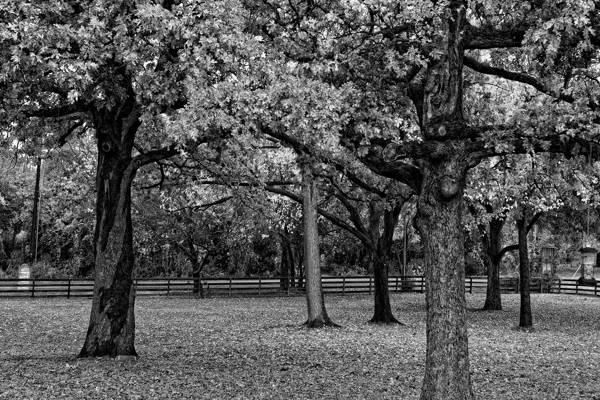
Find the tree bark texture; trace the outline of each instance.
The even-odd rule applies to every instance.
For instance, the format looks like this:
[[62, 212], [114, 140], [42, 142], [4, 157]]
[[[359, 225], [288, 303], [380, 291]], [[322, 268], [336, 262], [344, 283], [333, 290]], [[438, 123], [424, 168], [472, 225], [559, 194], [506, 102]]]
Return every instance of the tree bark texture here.
[[[399, 323], [392, 311], [389, 293], [389, 266], [391, 254], [391, 247], [393, 243], [393, 234], [401, 208], [401, 206], [397, 206], [390, 210], [375, 209], [375, 204], [371, 203], [370, 208], [370, 219], [369, 227], [371, 239], [371, 244], [370, 248], [372, 269], [374, 278], [374, 314], [370, 321], [373, 323]], [[380, 235], [380, 222], [383, 218], [383, 231]]]
[[328, 325], [334, 325], [327, 314], [323, 295], [321, 279], [318, 230], [317, 223], [317, 208], [318, 196], [316, 182], [309, 164], [305, 163], [302, 168], [303, 172], [303, 214], [304, 236], [304, 261], [306, 280], [306, 293], [308, 316], [306, 323], [307, 327], [312, 328], [322, 327]]
[[462, 95], [463, 41], [466, 22], [466, 5], [464, 1], [453, 0], [448, 3], [433, 38], [436, 48], [423, 79], [422, 91], [414, 91], [412, 96], [417, 106], [422, 104], [421, 127], [426, 139], [436, 147], [431, 153], [419, 160], [422, 178], [417, 207], [417, 225], [423, 241], [425, 266], [427, 323], [427, 343], [425, 369], [421, 400], [473, 400], [470, 374], [466, 318], [464, 246], [464, 235], [462, 225], [463, 194], [468, 168], [472, 161], [464, 139], [466, 125], [462, 109]]
[[426, 365], [421, 400], [472, 399], [468, 352], [468, 343], [466, 321], [466, 306], [464, 282], [465, 276], [464, 266], [463, 235], [461, 228], [462, 188], [451, 200], [440, 196], [440, 183], [445, 172], [437, 168], [432, 168], [425, 174], [423, 188], [418, 205], [417, 224], [423, 240], [425, 259], [426, 298], [427, 316], [427, 336]]
[[79, 357], [118, 356], [137, 356], [134, 344], [135, 337], [133, 268], [134, 260], [131, 212], [131, 186], [135, 175], [136, 169], [131, 156], [135, 134], [140, 123], [135, 97], [131, 89], [125, 101], [117, 102], [112, 109], [96, 110], [93, 114], [98, 146], [96, 221], [94, 240], [95, 277], [93, 301], [88, 330], [84, 344]]
[[390, 301], [388, 279], [388, 265], [385, 259], [377, 252], [374, 252], [372, 261], [374, 280], [374, 312], [373, 316], [369, 322], [376, 323], [400, 323], [393, 314]]
[[483, 309], [486, 310], [502, 310], [500, 279], [500, 268], [501, 254], [502, 230], [505, 222], [505, 218], [492, 218], [489, 223], [486, 244], [485, 242], [486, 250], [487, 276], [487, 283], [486, 298]]
[[520, 312], [519, 327], [524, 328], [528, 328], [532, 327], [532, 317], [530, 295], [530, 271], [528, 251], [528, 238], [527, 240], [528, 231], [527, 227], [528, 223], [525, 215], [517, 220], [519, 252], [519, 277], [520, 299]]

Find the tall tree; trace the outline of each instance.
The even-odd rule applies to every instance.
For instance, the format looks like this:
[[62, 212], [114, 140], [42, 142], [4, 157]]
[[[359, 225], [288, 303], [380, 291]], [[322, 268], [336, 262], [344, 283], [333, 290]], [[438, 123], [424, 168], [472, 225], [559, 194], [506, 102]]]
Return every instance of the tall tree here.
[[[313, 77], [345, 88], [353, 94], [348, 101], [354, 108], [339, 111], [341, 119], [347, 121], [339, 132], [348, 146], [356, 148], [356, 154], [376, 172], [408, 184], [418, 195], [417, 223], [425, 250], [425, 274], [427, 282], [427, 347], [422, 399], [473, 399], [470, 379], [465, 315], [463, 235], [460, 228], [467, 171], [486, 157], [515, 153], [528, 153], [532, 150], [568, 153], [586, 139], [578, 129], [546, 129], [545, 123], [551, 120], [515, 118], [509, 123], [495, 125], [463, 112], [463, 66], [467, 65], [476, 72], [497, 75], [532, 86], [538, 91], [568, 103], [574, 103], [574, 96], [556, 88], [562, 85], [560, 66], [576, 62], [587, 68], [598, 39], [590, 25], [598, 24], [597, 18], [591, 18], [595, 6], [590, 3], [518, 2], [454, 1], [426, 2], [408, 7], [395, 3], [298, 1], [294, 2], [264, 1], [264, 12], [271, 14], [268, 23], [264, 23], [263, 35], [280, 45], [284, 54]], [[475, 59], [478, 49], [513, 49], [519, 47], [530, 49], [540, 58], [540, 68], [530, 65], [526, 74], [510, 72], [511, 65], [493, 66]], [[574, 106], [568, 113], [574, 126], [588, 126], [593, 113]], [[543, 98], [537, 106], [538, 116], [553, 108], [570, 109], [562, 101], [558, 107]], [[514, 51], [517, 62], [526, 62], [525, 52]], [[589, 97], [587, 92], [574, 90], [583, 100]], [[552, 80], [540, 79], [546, 74], [555, 74]], [[582, 107], [595, 107], [596, 99]], [[536, 113], [532, 107], [523, 114]], [[566, 114], [556, 114], [566, 122]]]
[[306, 325], [311, 328], [326, 326], [336, 326], [329, 317], [326, 310], [323, 294], [321, 279], [319, 244], [319, 238], [317, 224], [317, 215], [318, 193], [313, 167], [310, 160], [301, 160], [302, 173], [303, 213], [303, 224], [304, 260], [306, 279], [306, 294], [308, 314]]
[[134, 294], [132, 276], [134, 260], [131, 209], [131, 186], [137, 171], [143, 166], [177, 154], [185, 146], [190, 152], [195, 146], [221, 134], [206, 128], [180, 130], [168, 128], [169, 114], [186, 102], [184, 80], [193, 76], [206, 80], [218, 80], [241, 64], [225, 61], [231, 58], [219, 49], [251, 51], [253, 46], [241, 39], [243, 18], [235, 1], [212, 2], [210, 6], [197, 2], [184, 3], [168, 1], [158, 3], [123, 0], [117, 2], [93, 0], [77, 2], [50, 0], [13, 3], [1, 2], [1, 89], [7, 95], [2, 98], [3, 128], [41, 135], [55, 126], [56, 136], [44, 140], [64, 140], [83, 124], [94, 129], [97, 144], [96, 221], [94, 237], [95, 273], [94, 295], [88, 331], [80, 356], [135, 356]]
[[530, 265], [528, 245], [528, 241], [527, 237], [532, 225], [535, 223], [540, 214], [532, 215], [531, 209], [524, 209], [516, 220], [516, 225], [518, 233], [519, 261], [519, 280], [520, 302], [520, 309], [519, 328], [528, 328], [532, 327], [532, 318], [530, 294]]

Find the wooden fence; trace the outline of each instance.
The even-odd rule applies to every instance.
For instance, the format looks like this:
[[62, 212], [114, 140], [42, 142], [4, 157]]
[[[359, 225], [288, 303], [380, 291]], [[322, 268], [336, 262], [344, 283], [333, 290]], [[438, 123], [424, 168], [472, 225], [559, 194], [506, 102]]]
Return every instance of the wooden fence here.
[[[0, 279], [0, 297], [91, 297], [93, 293], [93, 280], [67, 279]], [[286, 285], [286, 280], [281, 278], [203, 278], [201, 282], [205, 295], [209, 297], [238, 296], [269, 296], [294, 295], [302, 293], [303, 289]], [[170, 279], [139, 279], [134, 281], [137, 296], [160, 295], [189, 295], [193, 293], [194, 281], [190, 278], [172, 278]], [[550, 280], [532, 279], [530, 286], [531, 292], [546, 293], [560, 293], [599, 296], [599, 284], [585, 285], [574, 279], [558, 279]], [[372, 293], [374, 289], [373, 277], [358, 276], [334, 277], [322, 277], [322, 285], [325, 293], [344, 294]], [[425, 282], [422, 276], [390, 276], [388, 282], [390, 292], [424, 292]], [[486, 277], [474, 276], [465, 278], [465, 289], [468, 293], [485, 292], [487, 283]], [[519, 293], [518, 280], [514, 278], [501, 278], [501, 290], [506, 293]]]

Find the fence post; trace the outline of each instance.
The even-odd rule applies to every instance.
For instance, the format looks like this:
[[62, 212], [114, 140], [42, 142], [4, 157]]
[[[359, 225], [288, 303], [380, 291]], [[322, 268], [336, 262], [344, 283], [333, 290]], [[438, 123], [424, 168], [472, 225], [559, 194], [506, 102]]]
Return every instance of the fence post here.
[[473, 282], [473, 278], [471, 277], [469, 277], [470, 283], [469, 289], [469, 293], [472, 294]]
[[70, 298], [71, 286], [71, 279], [68, 279], [67, 297], [68, 298]]
[[594, 296], [597, 296], [597, 289], [598, 285], [596, 281], [595, 283], [594, 290]]
[[369, 277], [369, 294], [371, 294], [372, 288], [372, 277]]
[[167, 282], [167, 296], [171, 295], [170, 294], [170, 279], [168, 279]]
[[258, 293], [259, 297], [261, 294], [261, 285], [262, 281], [260, 277], [259, 278]]
[[32, 283], [31, 288], [31, 297], [34, 297], [35, 289], [35, 280], [31, 280]]
[[399, 284], [399, 278], [400, 277], [396, 276], [396, 287], [395, 289], [396, 293], [398, 292]]
[[229, 297], [233, 296], [232, 295], [232, 280], [230, 277], [229, 282]]
[[421, 276], [421, 288], [420, 290], [422, 294], [424, 291], [424, 278], [425, 277]]
[[345, 292], [345, 286], [346, 280], [344, 275], [343, 280], [342, 289], [342, 293], [344, 296]]
[[580, 282], [576, 281], [576, 294], [578, 294], [578, 291], [579, 283]]

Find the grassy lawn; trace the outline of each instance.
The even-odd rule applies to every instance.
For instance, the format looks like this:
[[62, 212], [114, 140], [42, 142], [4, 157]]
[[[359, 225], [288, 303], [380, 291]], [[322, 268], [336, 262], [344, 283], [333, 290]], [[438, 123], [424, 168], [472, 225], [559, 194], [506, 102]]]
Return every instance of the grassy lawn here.
[[[141, 357], [138, 361], [78, 360], [74, 357], [82, 346], [91, 300], [43, 299], [0, 299], [0, 399], [183, 399], [196, 398], [219, 399], [273, 398], [290, 399], [418, 399], [424, 365], [425, 337], [425, 315], [424, 296], [419, 294], [399, 294], [392, 297], [396, 315], [406, 326], [376, 326], [365, 323], [371, 317], [372, 299], [368, 296], [327, 297], [329, 314], [343, 329], [307, 330], [300, 325], [305, 315], [305, 301], [302, 297], [239, 299], [141, 298], [137, 300], [137, 350]], [[518, 322], [519, 298], [515, 295], [503, 295], [505, 311], [495, 312], [469, 311], [470, 354], [474, 390], [480, 399], [600, 399], [600, 299], [561, 295], [532, 295], [535, 331], [523, 332], [512, 329]], [[469, 308], [482, 307], [483, 295], [468, 295]]]

